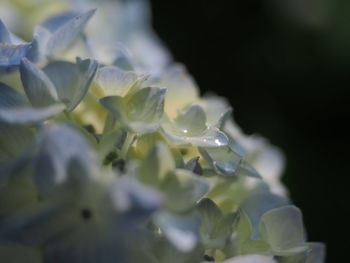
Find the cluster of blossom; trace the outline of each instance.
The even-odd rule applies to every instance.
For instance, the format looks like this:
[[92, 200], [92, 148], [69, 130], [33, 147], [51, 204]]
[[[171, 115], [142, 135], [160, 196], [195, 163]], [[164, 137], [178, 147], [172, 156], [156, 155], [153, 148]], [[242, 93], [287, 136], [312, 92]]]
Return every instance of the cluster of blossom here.
[[[226, 100], [214, 95], [200, 96], [198, 88], [183, 66], [176, 64], [150, 28], [148, 6], [146, 1], [138, 0], [114, 1], [110, 0], [98, 1], [9, 0], [0, 2], [0, 116], [0, 262], [55, 263], [134, 263], [188, 263], [211, 262], [240, 263], [322, 263], [324, 256], [324, 245], [307, 242], [300, 210], [290, 203], [285, 189], [279, 181], [285, 163], [281, 152], [261, 137], [244, 135], [232, 119], [232, 110]], [[26, 38], [30, 32], [34, 32], [28, 43], [19, 37]]]

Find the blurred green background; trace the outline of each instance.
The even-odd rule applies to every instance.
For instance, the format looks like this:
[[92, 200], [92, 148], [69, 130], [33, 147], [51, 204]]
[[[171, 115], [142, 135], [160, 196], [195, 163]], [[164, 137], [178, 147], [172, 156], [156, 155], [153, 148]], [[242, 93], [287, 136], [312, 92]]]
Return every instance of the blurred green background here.
[[176, 60], [185, 64], [194, 76], [203, 92], [210, 90], [218, 94], [229, 98], [234, 108], [234, 117], [247, 134], [258, 133], [270, 139], [272, 143], [281, 147], [287, 156], [287, 166], [283, 179], [289, 189], [293, 202], [302, 209], [309, 239], [313, 241], [321, 241], [327, 243], [327, 262], [347, 262], [348, 252], [349, 190], [349, 152], [350, 148], [348, 131], [350, 70], [350, 0], [252, 0], [248, 1], [200, 0], [180, 0], [174, 1], [152, 0], [153, 22], [155, 29], [173, 53]]

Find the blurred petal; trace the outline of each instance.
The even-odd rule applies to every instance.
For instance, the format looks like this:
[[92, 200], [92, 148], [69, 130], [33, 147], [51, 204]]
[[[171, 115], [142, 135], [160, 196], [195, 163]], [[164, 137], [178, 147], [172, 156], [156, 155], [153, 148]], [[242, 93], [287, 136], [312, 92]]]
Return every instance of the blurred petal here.
[[179, 212], [187, 211], [194, 207], [195, 203], [202, 197], [206, 194], [209, 189], [209, 185], [205, 180], [186, 170], [178, 169], [174, 172], [167, 173], [160, 185], [160, 189], [164, 192], [166, 199], [166, 207], [171, 210]]
[[207, 198], [203, 198], [197, 205], [197, 210], [200, 214], [202, 223], [200, 229], [201, 239], [206, 249], [222, 249], [226, 246], [230, 236], [239, 219], [239, 213], [233, 213], [223, 214], [217, 205], [211, 200]]
[[153, 84], [162, 87], [167, 88], [168, 92], [165, 101], [165, 112], [170, 116], [168, 117], [173, 118], [177, 115], [177, 111], [184, 108], [197, 101], [199, 97], [199, 90], [194, 80], [186, 71], [185, 67], [177, 64], [166, 69], [161, 75], [159, 80]]
[[31, 124], [41, 122], [53, 117], [61, 112], [66, 108], [64, 104], [58, 103], [42, 108], [25, 107], [21, 107], [0, 109], [0, 121], [2, 121], [11, 124]]
[[163, 143], [159, 142], [153, 147], [142, 162], [138, 170], [139, 178], [140, 181], [147, 184], [156, 185], [165, 177], [167, 173], [173, 171], [175, 168], [175, 164], [174, 159], [170, 151], [167, 146]]
[[206, 114], [207, 118], [207, 122], [211, 125], [219, 128], [223, 128], [225, 121], [232, 113], [232, 109], [229, 104], [229, 103], [225, 98], [209, 94], [210, 95], [205, 95], [198, 103], [202, 106]]
[[139, 223], [150, 217], [154, 212], [160, 208], [163, 198], [161, 194], [156, 190], [152, 188], [139, 184], [137, 181], [131, 180], [128, 178], [123, 178], [119, 180], [116, 180], [112, 187], [110, 191], [110, 195], [113, 203], [117, 211], [122, 215], [124, 220], [124, 221], [120, 223], [124, 223], [126, 227], [133, 227], [134, 223]]
[[244, 255], [242, 256], [238, 256], [228, 260], [223, 261], [223, 263], [277, 263], [273, 258], [269, 256], [255, 255]]
[[37, 159], [36, 166], [35, 181], [37, 185], [39, 192], [44, 195], [48, 195], [68, 180], [68, 166], [72, 160], [78, 162], [85, 169], [85, 174], [78, 174], [82, 179], [91, 176], [94, 171], [94, 167], [93, 164], [94, 158], [92, 150], [83, 137], [76, 131], [68, 126], [60, 125], [54, 125], [46, 128], [41, 135], [40, 147]]
[[179, 250], [183, 252], [188, 252], [194, 249], [198, 241], [199, 237], [199, 231], [200, 221], [199, 217], [192, 213], [179, 215], [165, 212], [161, 212], [155, 215], [155, 220], [156, 224], [160, 227], [164, 234], [171, 243]]
[[46, 46], [46, 54], [51, 57], [56, 55], [57, 53], [61, 52], [69, 46], [83, 29], [89, 20], [92, 16], [96, 10], [90, 10], [86, 12], [72, 18], [70, 15], [62, 16], [57, 19], [52, 19], [46, 22], [43, 26], [47, 28], [52, 34], [48, 40]]
[[3, 22], [2, 21], [0, 18], [0, 43], [11, 43], [10, 37], [10, 33]]
[[310, 243], [306, 243], [310, 246], [309, 247], [311, 250], [308, 255], [305, 263], [321, 263], [325, 262], [326, 253], [325, 249], [326, 251], [325, 245], [322, 243], [318, 243], [312, 242]]
[[305, 245], [305, 236], [303, 223], [301, 211], [295, 206], [290, 205], [271, 210], [267, 212], [262, 215], [259, 227], [262, 239], [266, 240], [270, 245], [275, 253], [294, 253], [298, 251], [302, 251], [308, 249]]
[[0, 122], [0, 164], [5, 161], [11, 160], [18, 157], [18, 155], [26, 149], [30, 145], [34, 142], [34, 134], [32, 130], [26, 127], [21, 127], [5, 124]]
[[42, 261], [42, 255], [39, 249], [24, 246], [16, 245], [0, 245], [0, 262], [13, 263], [24, 263], [22, 262], [31, 263], [41, 263]]
[[267, 212], [272, 209], [282, 207], [290, 203], [284, 198], [273, 194], [267, 191], [263, 191], [261, 192], [253, 193], [242, 203], [241, 208], [247, 215], [251, 222], [253, 228], [252, 239], [259, 239], [260, 233], [259, 235], [259, 230], [258, 226], [262, 216]]

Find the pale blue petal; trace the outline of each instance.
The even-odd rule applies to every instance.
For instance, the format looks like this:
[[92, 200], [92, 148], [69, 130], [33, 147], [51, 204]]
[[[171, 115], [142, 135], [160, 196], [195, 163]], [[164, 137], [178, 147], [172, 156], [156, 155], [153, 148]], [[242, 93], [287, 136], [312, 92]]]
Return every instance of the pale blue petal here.
[[32, 63], [25, 58], [23, 58], [21, 62], [20, 71], [22, 83], [27, 96], [29, 100], [33, 106], [38, 107], [47, 106], [57, 102], [58, 98], [57, 92], [55, 87], [46, 74]]
[[134, 227], [135, 224], [141, 222], [150, 217], [153, 213], [159, 209], [163, 201], [163, 197], [161, 193], [154, 189], [150, 187], [139, 184], [137, 181], [126, 178], [122, 178], [115, 181], [111, 187], [110, 192], [111, 199], [114, 205], [116, 210], [120, 215], [122, 221], [119, 223], [125, 224], [125, 226]]
[[125, 92], [135, 84], [138, 78], [137, 74], [133, 72], [123, 70], [119, 68], [111, 66], [107, 66], [99, 69], [96, 76], [96, 81], [99, 86], [104, 90], [104, 95], [108, 96], [109, 95], [121, 95]]
[[209, 124], [219, 128], [222, 129], [225, 122], [232, 114], [233, 109], [230, 107], [229, 103], [225, 98], [217, 96], [213, 94], [205, 94], [198, 103], [204, 108], [207, 117], [207, 121]]
[[182, 212], [187, 211], [193, 208], [198, 200], [204, 196], [208, 192], [209, 188], [208, 182], [202, 178], [186, 170], [178, 169], [173, 172], [168, 172], [164, 178], [161, 182], [159, 187], [163, 192], [166, 198], [165, 206], [170, 210], [178, 212]]
[[0, 71], [5, 70], [9, 70], [13, 68], [18, 67], [20, 64], [21, 59], [26, 56], [27, 53], [31, 47], [31, 43], [15, 44], [17, 45], [13, 44], [0, 43]]
[[55, 86], [58, 94], [59, 99], [67, 105], [67, 111], [72, 111], [79, 103], [83, 98], [87, 92], [94, 77], [96, 73], [98, 65], [96, 60], [90, 59], [81, 60], [79, 57], [76, 64], [68, 62], [60, 61], [53, 62], [46, 66], [43, 70]]
[[10, 37], [10, 33], [5, 25], [0, 18], [0, 43], [11, 43]]
[[119, 49], [116, 52], [114, 60], [112, 64], [115, 66], [127, 71], [131, 71], [134, 70], [135, 67], [133, 62], [131, 58], [127, 53], [128, 52], [121, 50], [123, 49]]
[[26, 107], [15, 107], [0, 109], [0, 122], [4, 122], [10, 124], [22, 124], [20, 125], [29, 124], [33, 124], [44, 121], [55, 116], [60, 113], [66, 108], [64, 104], [58, 103], [49, 106], [40, 108]]
[[202, 155], [209, 163], [216, 172], [220, 174], [225, 175], [231, 176], [232, 175], [236, 175], [243, 161], [242, 157], [236, 153], [232, 151], [229, 147], [223, 146], [225, 147], [209, 148], [199, 148], [199, 150]]
[[278, 208], [289, 204], [289, 201], [282, 197], [271, 193], [267, 191], [261, 191], [263, 192], [258, 192], [251, 195], [243, 202], [241, 206], [242, 210], [246, 213], [251, 222], [253, 228], [252, 239], [256, 240], [260, 237], [258, 226], [261, 218], [263, 214], [272, 209]]
[[8, 30], [0, 19], [0, 71], [9, 71], [15, 68], [20, 65], [20, 60], [24, 57], [31, 48], [31, 43], [27, 43], [23, 41], [17, 41], [17, 38], [13, 35]]
[[309, 246], [310, 251], [307, 257], [307, 259], [305, 263], [321, 263], [325, 262], [326, 252], [326, 248], [324, 244], [322, 243], [311, 242], [306, 244], [310, 245]]
[[221, 263], [278, 263], [270, 256], [266, 256], [255, 254], [250, 254], [248, 255], [244, 255], [238, 256], [224, 261]]
[[299, 250], [301, 250], [301, 252], [289, 253], [289, 255], [285, 256], [277, 256], [278, 263], [324, 263], [325, 261], [325, 245], [322, 243], [307, 242], [305, 246], [305, 249], [303, 251], [299, 246]]
[[47, 195], [60, 186], [67, 182], [69, 176], [68, 171], [69, 165], [74, 161], [84, 168], [85, 173], [79, 174], [80, 178], [85, 178], [93, 175], [89, 173], [94, 173], [94, 155], [91, 148], [86, 141], [84, 137], [72, 128], [64, 125], [55, 125], [47, 127], [43, 132], [42, 131], [39, 151], [36, 164], [35, 181], [39, 191], [42, 195]]
[[238, 222], [240, 217], [240, 213], [231, 213], [223, 214], [220, 209], [213, 201], [208, 198], [203, 198], [197, 205], [197, 209], [201, 216], [201, 220], [202, 222], [200, 230], [202, 243], [204, 244], [207, 249], [222, 249], [226, 246], [231, 235]]
[[[89, 20], [92, 16], [96, 10], [92, 9], [78, 16], [72, 18], [69, 12], [66, 16], [62, 15], [54, 20], [48, 20], [47, 25], [49, 30], [52, 30], [52, 34], [48, 40], [46, 47], [46, 51], [48, 56], [54, 56], [58, 53], [64, 51], [75, 39], [83, 29]], [[66, 22], [63, 21], [66, 20]]]
[[147, 87], [141, 89], [133, 94], [127, 102], [128, 104], [127, 111], [126, 113], [129, 119], [136, 122], [136, 121], [140, 122], [151, 123], [158, 122], [163, 115], [164, 107], [164, 98], [166, 93], [166, 89], [162, 89], [154, 87]]
[[51, 32], [53, 33], [54, 32], [59, 29], [67, 23], [74, 18], [79, 16], [79, 13], [75, 11], [69, 11], [67, 12], [62, 13], [55, 15], [54, 15], [45, 20], [41, 25]]
[[124, 102], [123, 97], [119, 96], [108, 96], [101, 99], [100, 100], [101, 105], [107, 109], [116, 119], [124, 125], [127, 125], [128, 121], [127, 117], [124, 112], [126, 106]]
[[46, 45], [51, 35], [51, 32], [47, 29], [41, 26], [36, 26], [34, 30], [34, 32], [31, 49], [28, 52], [26, 56], [30, 61], [36, 62], [45, 59], [46, 53], [45, 55], [46, 49]]
[[270, 210], [263, 214], [260, 222], [259, 227], [261, 238], [267, 242], [271, 247], [274, 252], [278, 255], [289, 254], [289, 253], [293, 254], [298, 251], [306, 251], [307, 249], [305, 242], [305, 235], [301, 211], [296, 207], [292, 205], [288, 205]]
[[152, 258], [144, 260], [142, 257], [137, 257], [140, 259], [132, 262], [137, 262], [158, 263], [160, 259], [161, 262], [172, 263], [194, 263], [194, 262], [198, 263], [203, 261], [203, 257], [205, 253], [203, 246], [199, 243], [195, 248], [188, 252], [184, 252], [180, 251], [171, 243], [164, 237], [160, 236], [155, 239], [151, 244], [152, 247], [147, 250], [151, 253]]
[[25, 106], [29, 106], [28, 101], [20, 94], [14, 89], [10, 87], [5, 84], [0, 82], [0, 110], [6, 108], [11, 108]]
[[197, 244], [199, 237], [200, 218], [195, 213], [181, 214], [182, 215], [165, 212], [161, 212], [155, 215], [155, 221], [169, 241], [180, 251], [184, 252], [188, 252], [194, 249]]

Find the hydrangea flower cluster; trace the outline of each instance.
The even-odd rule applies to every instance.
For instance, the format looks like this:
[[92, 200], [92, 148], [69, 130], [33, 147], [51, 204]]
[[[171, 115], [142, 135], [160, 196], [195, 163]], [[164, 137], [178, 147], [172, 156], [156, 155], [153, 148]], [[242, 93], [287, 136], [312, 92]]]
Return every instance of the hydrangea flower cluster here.
[[[1, 1], [0, 43], [0, 262], [57, 263], [107, 263], [111, 262], [132, 263], [188, 263], [211, 262], [240, 263], [321, 263], [324, 257], [324, 245], [307, 241], [301, 211], [290, 202], [286, 190], [279, 180], [284, 164], [283, 154], [261, 137], [244, 135], [232, 118], [232, 109], [225, 99], [214, 95], [200, 96], [197, 85], [183, 66], [173, 62], [171, 56], [150, 28], [148, 5], [143, 0], [65, 1], [42, 0], [30, 1]], [[27, 37], [39, 19], [30, 42], [26, 42], [8, 30]]]

